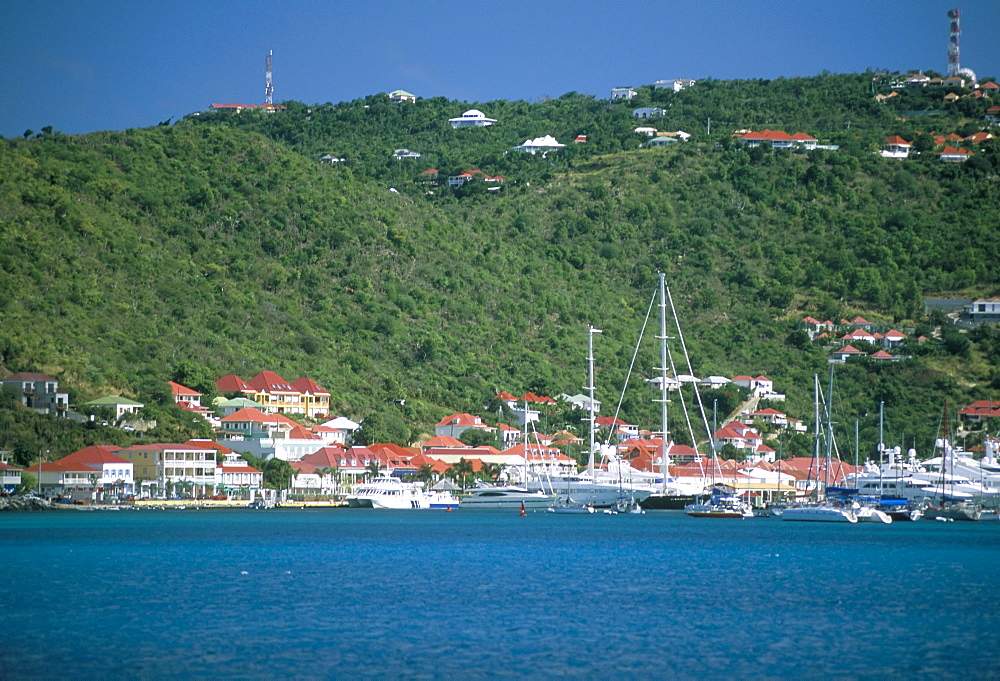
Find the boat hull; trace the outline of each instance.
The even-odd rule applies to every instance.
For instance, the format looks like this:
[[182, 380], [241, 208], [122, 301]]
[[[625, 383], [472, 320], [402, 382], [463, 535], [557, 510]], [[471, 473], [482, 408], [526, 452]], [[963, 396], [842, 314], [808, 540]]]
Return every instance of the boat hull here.
[[786, 521], [809, 522], [830, 522], [857, 523], [858, 519], [852, 510], [828, 507], [793, 507], [784, 509], [781, 515], [782, 520]]
[[929, 507], [925, 508], [923, 513], [925, 518], [931, 520], [979, 521], [981, 517], [982, 513], [980, 509], [974, 506], [956, 505], [957, 506], [943, 508]]
[[687, 506], [696, 502], [696, 497], [692, 495], [663, 495], [654, 493], [640, 503], [644, 510], [684, 510]]
[[497, 490], [482, 490], [460, 499], [459, 508], [476, 509], [491, 509], [516, 510], [522, 507], [526, 510], [544, 510], [552, 506], [557, 500], [556, 496], [539, 492]]

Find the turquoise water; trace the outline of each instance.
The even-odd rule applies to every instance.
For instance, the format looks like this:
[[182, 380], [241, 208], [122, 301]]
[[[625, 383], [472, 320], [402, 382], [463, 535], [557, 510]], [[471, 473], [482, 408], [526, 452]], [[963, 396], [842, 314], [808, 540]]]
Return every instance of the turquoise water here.
[[1000, 523], [912, 523], [841, 525], [785, 523], [775, 519], [733, 520], [693, 519], [670, 510], [638, 516], [516, 514], [500, 511], [239, 510], [0, 513], [0, 553], [5, 576], [0, 582], [0, 678], [430, 678], [455, 679], [568, 677], [573, 678], [980, 678], [999, 677]]

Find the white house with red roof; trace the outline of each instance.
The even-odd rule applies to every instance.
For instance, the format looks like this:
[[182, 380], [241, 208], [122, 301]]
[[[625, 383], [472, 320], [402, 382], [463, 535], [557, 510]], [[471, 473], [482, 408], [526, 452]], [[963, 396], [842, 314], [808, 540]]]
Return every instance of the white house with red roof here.
[[120, 448], [112, 445], [95, 445], [84, 448], [53, 462], [46, 462], [32, 466], [26, 469], [36, 475], [43, 494], [50, 495], [56, 494], [67, 495], [73, 492], [89, 492], [91, 501], [97, 501], [102, 494], [133, 494], [135, 482], [133, 472], [134, 468], [132, 462], [118, 455]]
[[852, 358], [866, 356], [866, 353], [857, 349], [850, 345], [846, 345], [831, 354], [829, 361], [843, 363]]
[[308, 429], [322, 439], [325, 445], [346, 445], [348, 436], [347, 432], [343, 430], [322, 425], [314, 425]]
[[897, 361], [901, 358], [890, 354], [883, 350], [879, 350], [869, 355], [870, 359], [878, 361]]
[[868, 331], [860, 328], [849, 332], [839, 339], [846, 344], [857, 342], [865, 342], [875, 344], [878, 340], [875, 335]]
[[759, 132], [750, 131], [736, 137], [749, 147], [755, 147], [765, 143], [776, 149], [784, 148], [788, 149], [798, 147], [811, 150], [816, 148], [818, 140], [812, 136], [799, 132], [791, 134], [781, 131], [765, 129]]
[[883, 346], [890, 348], [900, 347], [906, 341], [906, 335], [899, 331], [894, 329], [892, 329], [884, 334], [881, 339]]
[[5, 459], [0, 459], [0, 491], [9, 494], [14, 493], [22, 483], [22, 469], [12, 465]]
[[754, 427], [737, 421], [733, 421], [716, 431], [713, 438], [715, 450], [719, 451], [726, 445], [730, 445], [743, 454], [746, 459], [755, 460], [764, 459], [773, 460], [774, 450], [763, 443], [763, 438]]
[[963, 162], [968, 160], [973, 155], [972, 151], [946, 145], [942, 150], [936, 153], [941, 161], [946, 162]]
[[803, 325], [809, 334], [811, 339], [815, 339], [818, 335], [828, 331], [834, 330], [835, 326], [833, 322], [829, 320], [823, 321], [822, 322], [810, 316], [806, 316], [803, 321]]
[[171, 394], [175, 403], [182, 407], [193, 411], [202, 406], [200, 402], [201, 397], [201, 393], [173, 381], [167, 381], [168, 385], [171, 391]]
[[263, 487], [263, 472], [253, 467], [235, 451], [215, 441], [195, 439], [187, 443], [211, 447], [217, 451], [216, 486], [216, 493], [224, 494], [229, 498], [253, 499]]
[[436, 435], [441, 436], [448, 436], [456, 438], [460, 438], [462, 433], [470, 428], [473, 428], [489, 432], [494, 430], [484, 423], [480, 417], [465, 413], [457, 413], [446, 417], [436, 424], [435, 429]]
[[762, 375], [754, 377], [743, 375], [733, 377], [732, 383], [738, 386], [749, 389], [754, 395], [758, 397], [774, 393], [773, 384], [772, 380]]
[[627, 423], [617, 417], [595, 417], [595, 427], [599, 429], [605, 429], [610, 430], [616, 440], [619, 442], [632, 438], [637, 438], [639, 435], [639, 426]]
[[960, 418], [964, 421], [980, 423], [989, 419], [1000, 418], [1000, 401], [986, 400], [979, 400], [958, 411]]
[[909, 142], [897, 135], [887, 137], [879, 152], [883, 158], [898, 159], [906, 159], [911, 151], [913, 144]]

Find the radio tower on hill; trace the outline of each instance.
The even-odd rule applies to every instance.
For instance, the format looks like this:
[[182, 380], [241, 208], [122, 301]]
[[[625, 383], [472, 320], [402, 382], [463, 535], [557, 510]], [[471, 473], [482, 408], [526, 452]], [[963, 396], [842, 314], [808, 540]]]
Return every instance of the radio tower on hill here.
[[[265, 66], [265, 78], [266, 82], [265, 87], [265, 105], [273, 105], [272, 62], [272, 57], [273, 51], [269, 51], [269, 53], [266, 57]], [[957, 13], [957, 9], [952, 11]]]
[[961, 33], [960, 22], [960, 10], [956, 8], [948, 11], [947, 15], [951, 21], [950, 26], [950, 37], [948, 51], [948, 62], [947, 73], [948, 77], [960, 75], [960, 57], [959, 38]]

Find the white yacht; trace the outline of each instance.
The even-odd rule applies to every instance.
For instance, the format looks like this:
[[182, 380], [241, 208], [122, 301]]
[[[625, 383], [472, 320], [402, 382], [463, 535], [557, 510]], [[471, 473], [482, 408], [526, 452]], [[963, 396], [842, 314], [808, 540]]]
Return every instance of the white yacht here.
[[420, 509], [431, 508], [429, 499], [417, 484], [403, 482], [398, 478], [387, 475], [380, 475], [369, 482], [363, 483], [350, 495], [346, 497], [349, 507], [358, 508]]
[[814, 522], [835, 522], [858, 523], [858, 518], [853, 508], [821, 503], [821, 504], [793, 506], [784, 509], [780, 516], [782, 520], [791, 521]]
[[459, 508], [504, 509], [518, 509], [522, 507], [527, 510], [545, 510], [554, 504], [557, 496], [553, 494], [547, 494], [541, 491], [530, 491], [526, 488], [509, 485], [501, 486], [478, 486], [471, 489], [469, 494], [461, 499], [459, 503]]
[[997, 498], [1000, 493], [1000, 475], [993, 479], [993, 460], [988, 458], [981, 462], [975, 460], [961, 452], [954, 452], [946, 445], [947, 455], [922, 462], [917, 462], [915, 449], [909, 449], [907, 462], [898, 459], [900, 448], [885, 449], [889, 460], [881, 465], [867, 462], [863, 470], [849, 478], [861, 495], [868, 496], [901, 498], [915, 504], [929, 500], [951, 499], [955, 501], [985, 498]]
[[652, 494], [652, 490], [643, 488], [633, 484], [604, 481], [590, 477], [585, 471], [577, 475], [567, 476], [553, 476], [528, 481], [528, 490], [543, 493], [548, 492], [556, 496], [572, 498], [575, 502], [585, 505], [591, 505], [597, 508], [611, 508], [623, 499], [632, 500], [640, 504]]

